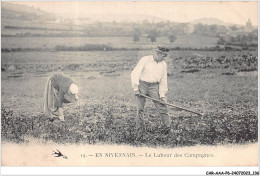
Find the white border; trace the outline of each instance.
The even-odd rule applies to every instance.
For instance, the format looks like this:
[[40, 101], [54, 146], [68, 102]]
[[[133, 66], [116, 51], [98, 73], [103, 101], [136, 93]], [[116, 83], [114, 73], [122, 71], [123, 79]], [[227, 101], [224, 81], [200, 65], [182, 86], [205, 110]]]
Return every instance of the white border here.
[[250, 171], [252, 175], [253, 171], [259, 171], [259, 167], [57, 167], [2, 167], [2, 174], [5, 175], [11, 175], [9, 174], [16, 175], [30, 175], [152, 175], [192, 175], [206, 175], [206, 171], [222, 172], [229, 171], [229, 172], [236, 171]]
[[[0, 175], [27, 175], [25, 176], [34, 175], [93, 175], [206, 175], [207, 171], [221, 172], [230, 171], [228, 172], [237, 171], [248, 171], [252, 172], [255, 171], [259, 171], [259, 164], [260, 160], [258, 156], [258, 166], [254, 167], [3, 167], [0, 159], [1, 166]], [[260, 6], [258, 0], [249, 0], [254, 2], [257, 1], [258, 3], [258, 25], [259, 23], [259, 12]], [[190, 2], [195, 1], [214, 1], [212, 0], [190, 0]], [[227, 1], [250, 1], [248, 0], [224, 0]], [[260, 41], [260, 33], [258, 27], [258, 41]], [[48, 1], [69, 1], [67, 0], [45, 0]], [[159, 0], [141, 0], [144, 1], [161, 1]], [[258, 91], [258, 104], [260, 103], [259, 98], [259, 88]], [[97, 1], [113, 1], [111, 0], [94, 0]], [[179, 1], [177, 0], [162, 0], [165, 1]], [[258, 68], [260, 68], [260, 61], [258, 61]], [[12, 1], [25, 1], [23, 0], [9, 0]], [[258, 59], [260, 51], [258, 46]], [[127, 0], [119, 0], [122, 1], [129, 1]], [[258, 106], [258, 113], [260, 109]], [[259, 144], [258, 146], [258, 153], [259, 151]], [[259, 140], [259, 134], [258, 136], [258, 142]], [[259, 120], [258, 125], [259, 127]], [[5, 0], [3, 1], [9, 1]], [[77, 1], [83, 1], [79, 0]], [[220, 0], [218, 1], [224, 1]], [[259, 80], [258, 83], [259, 86]]]

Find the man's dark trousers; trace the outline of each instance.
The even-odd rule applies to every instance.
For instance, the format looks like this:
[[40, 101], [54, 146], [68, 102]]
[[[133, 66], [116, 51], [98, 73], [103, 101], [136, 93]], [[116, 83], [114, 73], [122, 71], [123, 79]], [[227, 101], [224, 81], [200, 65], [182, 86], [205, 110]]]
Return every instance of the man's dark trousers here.
[[[150, 83], [139, 80], [139, 89], [140, 93], [146, 95], [150, 96], [150, 97], [158, 100], [160, 99], [159, 92], [159, 83]], [[145, 97], [140, 96], [136, 96], [137, 101], [138, 105], [137, 117], [136, 121], [137, 129], [144, 127], [144, 111], [145, 101]], [[153, 100], [153, 102], [155, 105], [159, 113], [162, 120], [162, 123], [166, 126], [164, 127], [170, 128], [171, 126], [171, 120], [169, 116], [167, 107], [166, 105]]]

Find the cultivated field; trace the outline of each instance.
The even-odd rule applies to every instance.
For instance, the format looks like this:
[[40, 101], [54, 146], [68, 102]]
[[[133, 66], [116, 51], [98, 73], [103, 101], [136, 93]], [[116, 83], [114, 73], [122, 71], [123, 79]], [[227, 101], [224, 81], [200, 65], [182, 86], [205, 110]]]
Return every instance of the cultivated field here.
[[[88, 143], [125, 144], [134, 146], [167, 147], [202, 145], [235, 144], [256, 142], [258, 137], [257, 86], [257, 51], [172, 51], [166, 61], [168, 65], [168, 79], [169, 85], [168, 102], [205, 114], [203, 117], [172, 108], [169, 109], [174, 126], [174, 132], [171, 136], [161, 135], [160, 127], [161, 127], [160, 119], [151, 101], [147, 100], [146, 111], [146, 118], [147, 128], [152, 128], [152, 131], [147, 131], [138, 141], [135, 126], [136, 106], [130, 80], [130, 73], [142, 55], [152, 54], [150, 50], [123, 50], [119, 51], [66, 52], [12, 52], [2, 53], [2, 84], [1, 91], [2, 133], [2, 142], [9, 141], [21, 143], [38, 140], [44, 143], [49, 141], [57, 143]], [[53, 123], [47, 120], [42, 111], [42, 101], [44, 88], [48, 76], [57, 71], [61, 71], [73, 77], [80, 86], [80, 101], [76, 104], [68, 105], [65, 109], [65, 122], [54, 121]]]

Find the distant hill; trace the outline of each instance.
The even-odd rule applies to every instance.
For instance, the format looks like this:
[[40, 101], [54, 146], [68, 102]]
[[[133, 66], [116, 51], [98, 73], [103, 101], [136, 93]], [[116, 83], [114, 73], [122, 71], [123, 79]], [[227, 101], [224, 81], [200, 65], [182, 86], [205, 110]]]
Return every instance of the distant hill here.
[[165, 20], [165, 19], [150, 15], [138, 14], [124, 14], [122, 15], [112, 15], [112, 19], [116, 19], [116, 21], [121, 22], [127, 22], [125, 21], [132, 22], [142, 22], [146, 20], [146, 21], [156, 23], [160, 22], [164, 22], [168, 20]]
[[[57, 18], [62, 17], [66, 19], [69, 19], [76, 20], [71, 18], [76, 17], [68, 12], [67, 14], [59, 14], [58, 16], [41, 10], [38, 8], [36, 8], [18, 4], [6, 2], [2, 2], [2, 8], [1, 6], [2, 13], [2, 17], [7, 18], [23, 20], [34, 20], [51, 21], [55, 21]], [[165, 19], [150, 15], [136, 14], [85, 14], [76, 19], [78, 20], [85, 19], [84, 21], [88, 20], [88, 23], [92, 23], [96, 21], [105, 22], [119, 22], [117, 23], [124, 22], [141, 22], [145, 21], [157, 23], [159, 22], [168, 21]]]
[[[75, 15], [71, 15], [71, 13], [61, 14], [54, 15], [54, 14], [44, 11], [38, 8], [12, 3], [6, 2], [2, 2], [2, 8], [1, 6], [2, 14], [2, 18], [21, 20], [29, 21], [33, 20], [44, 21], [56, 21], [59, 17], [59, 19], [70, 20], [74, 20]], [[146, 21], [152, 23], [164, 22], [168, 20], [162, 18], [150, 15], [136, 14], [82, 14], [80, 17], [79, 15], [77, 19], [81, 24], [84, 23], [93, 23], [97, 21], [102, 22], [135, 22], [140, 23], [144, 21]]]
[[56, 19], [55, 15], [52, 14], [41, 10], [37, 8], [25, 6], [7, 2], [1, 2], [1, 11], [2, 18], [16, 19], [19, 20], [38, 20], [47, 21], [51, 21]]
[[[150, 15], [138, 14], [115, 14], [111, 13], [107, 14], [97, 14], [93, 13], [91, 14], [81, 14], [81, 16], [77, 19], [87, 19], [91, 22], [99, 21], [100, 22], [115, 22], [119, 23], [124, 22], [133, 22], [140, 23], [144, 21], [146, 21], [152, 23], [164, 22], [168, 21], [166, 19]], [[64, 17], [68, 18], [72, 18], [75, 16], [68, 13], [69, 14], [62, 14], [67, 16]], [[62, 15], [61, 13], [60, 16]]]
[[47, 32], [51, 33], [52, 32], [57, 33], [57, 31], [61, 33], [63, 31], [72, 31], [74, 28], [66, 24], [60, 24], [56, 23], [57, 18], [56, 15], [52, 14], [53, 13], [46, 12], [37, 8], [17, 4], [8, 2], [1, 2], [1, 35], [3, 36], [18, 35], [41, 35]]
[[206, 25], [218, 25], [229, 26], [234, 25], [236, 24], [228, 23], [227, 23], [215, 18], [202, 18], [189, 22], [192, 24], [198, 24], [200, 23]]

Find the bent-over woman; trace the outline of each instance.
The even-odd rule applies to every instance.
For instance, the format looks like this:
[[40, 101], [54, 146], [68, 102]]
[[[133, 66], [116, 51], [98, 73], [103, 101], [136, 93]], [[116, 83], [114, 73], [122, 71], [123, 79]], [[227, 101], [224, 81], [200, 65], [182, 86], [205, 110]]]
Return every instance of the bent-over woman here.
[[77, 95], [79, 91], [78, 87], [70, 77], [66, 75], [59, 73], [54, 73], [48, 80], [45, 88], [44, 97], [44, 114], [48, 116], [52, 122], [54, 118], [58, 118], [62, 121], [64, 121], [63, 107], [64, 103], [69, 103], [76, 102], [78, 99], [78, 95]]

